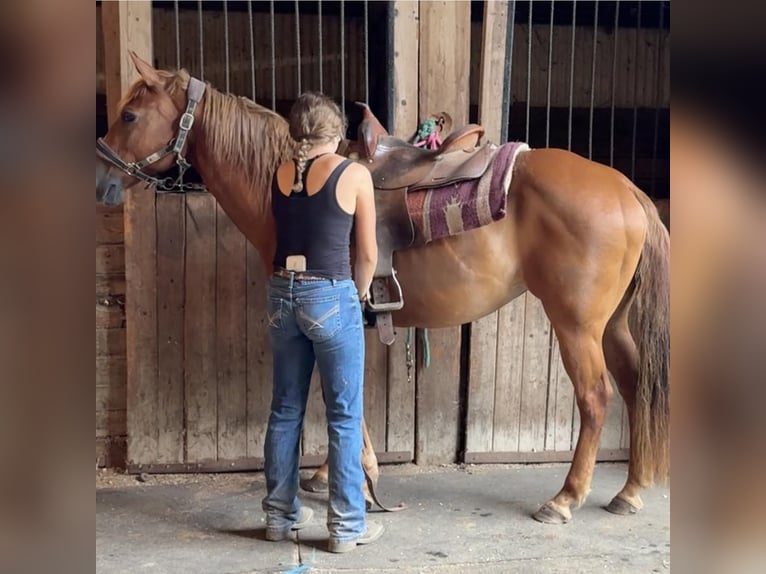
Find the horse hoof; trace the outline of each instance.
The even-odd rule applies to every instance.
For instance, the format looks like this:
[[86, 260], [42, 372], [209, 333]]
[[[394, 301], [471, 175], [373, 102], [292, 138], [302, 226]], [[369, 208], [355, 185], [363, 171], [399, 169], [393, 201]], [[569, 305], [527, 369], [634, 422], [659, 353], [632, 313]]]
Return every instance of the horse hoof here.
[[568, 517], [553, 507], [550, 502], [542, 506], [533, 516], [534, 519], [542, 523], [549, 524], [563, 524], [568, 523], [571, 519], [571, 515]]
[[611, 501], [608, 506], [605, 507], [607, 511], [617, 515], [627, 515], [636, 514], [639, 509], [635, 506], [621, 498], [616, 495]]
[[329, 488], [328, 484], [326, 481], [313, 477], [309, 479], [301, 479], [300, 484], [301, 487], [304, 491], [318, 493], [323, 493], [328, 492]]

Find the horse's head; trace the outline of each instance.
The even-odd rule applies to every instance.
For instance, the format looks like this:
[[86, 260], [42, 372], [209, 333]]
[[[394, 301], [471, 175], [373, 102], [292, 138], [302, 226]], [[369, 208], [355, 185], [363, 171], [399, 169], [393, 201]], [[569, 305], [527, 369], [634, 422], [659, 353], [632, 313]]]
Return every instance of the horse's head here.
[[[97, 142], [96, 199], [108, 205], [123, 203], [125, 190], [142, 180], [148, 183], [157, 183], [151, 179], [174, 166], [185, 150], [185, 140], [189, 129], [183, 130], [185, 123], [190, 129], [193, 118], [184, 117], [187, 103], [187, 87], [191, 98], [192, 85], [186, 72], [174, 73], [157, 70], [130, 51], [130, 56], [140, 76], [119, 105], [118, 112], [105, 137]], [[199, 100], [202, 95], [204, 84], [193, 79]], [[179, 129], [179, 123], [184, 120]]]

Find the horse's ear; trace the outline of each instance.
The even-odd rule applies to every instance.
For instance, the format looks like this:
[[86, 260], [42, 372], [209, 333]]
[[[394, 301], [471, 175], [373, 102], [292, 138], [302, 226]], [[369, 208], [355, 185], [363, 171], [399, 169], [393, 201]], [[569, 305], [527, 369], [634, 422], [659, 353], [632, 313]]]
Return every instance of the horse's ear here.
[[162, 87], [163, 83], [156, 69], [150, 64], [139, 57], [134, 51], [130, 50], [129, 54], [138, 72], [145, 83], [151, 88], [157, 88]]

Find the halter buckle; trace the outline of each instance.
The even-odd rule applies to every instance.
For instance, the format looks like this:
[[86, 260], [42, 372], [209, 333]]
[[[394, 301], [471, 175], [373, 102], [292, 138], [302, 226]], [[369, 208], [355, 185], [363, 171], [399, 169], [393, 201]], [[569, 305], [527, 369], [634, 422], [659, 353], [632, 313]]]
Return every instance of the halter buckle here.
[[180, 129], [187, 131], [191, 130], [194, 123], [194, 116], [191, 112], [186, 112], [182, 114], [180, 119], [179, 124]]

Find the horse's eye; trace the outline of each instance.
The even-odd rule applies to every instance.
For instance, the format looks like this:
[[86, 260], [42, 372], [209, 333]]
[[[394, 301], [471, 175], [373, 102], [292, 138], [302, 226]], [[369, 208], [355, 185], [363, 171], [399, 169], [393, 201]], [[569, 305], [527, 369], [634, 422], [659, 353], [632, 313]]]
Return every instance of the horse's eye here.
[[121, 116], [123, 122], [130, 123], [136, 121], [137, 117], [134, 113], [128, 110], [123, 110]]

